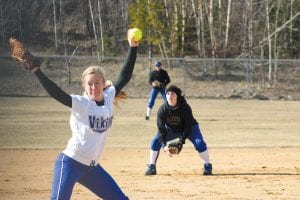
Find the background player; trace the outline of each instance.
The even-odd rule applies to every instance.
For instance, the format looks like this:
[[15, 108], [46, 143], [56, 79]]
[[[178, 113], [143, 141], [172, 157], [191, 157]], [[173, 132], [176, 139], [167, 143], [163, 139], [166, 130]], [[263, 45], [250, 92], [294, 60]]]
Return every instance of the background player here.
[[150, 147], [150, 160], [146, 170], [145, 175], [157, 175], [156, 164], [159, 154], [160, 149], [163, 148], [165, 152], [172, 156], [168, 149], [167, 142], [176, 138], [180, 138], [181, 143], [184, 144], [186, 139], [189, 139], [193, 144], [196, 150], [204, 161], [204, 168], [203, 175], [212, 175], [212, 164], [210, 163], [208, 149], [207, 151], [207, 146], [204, 140], [198, 124], [193, 115], [191, 108], [182, 95], [181, 89], [173, 85], [171, 85], [166, 92], [167, 101], [159, 109], [157, 115], [157, 121], [158, 133], [154, 137], [151, 142]]
[[159, 61], [157, 61], [154, 66], [155, 66], [155, 69], [149, 73], [149, 83], [152, 87], [150, 93], [149, 102], [148, 100], [148, 105], [145, 118], [147, 120], [149, 120], [151, 113], [153, 107], [158, 93], [160, 93], [165, 103], [166, 101], [166, 91], [165, 89], [168, 83], [169, 85], [170, 81], [170, 78], [166, 70], [162, 69], [161, 66], [161, 62]]

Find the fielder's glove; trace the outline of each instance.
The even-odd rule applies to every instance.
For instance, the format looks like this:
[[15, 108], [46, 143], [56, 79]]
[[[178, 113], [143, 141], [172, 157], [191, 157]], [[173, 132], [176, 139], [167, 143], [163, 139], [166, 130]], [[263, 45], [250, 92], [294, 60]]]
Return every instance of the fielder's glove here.
[[180, 138], [177, 138], [173, 140], [167, 142], [167, 146], [169, 150], [170, 153], [173, 154], [179, 154], [181, 152], [183, 145], [182, 140], [181, 142]]
[[152, 86], [154, 87], [161, 88], [162, 87], [162, 83], [159, 81], [156, 80], [152, 82]]
[[16, 62], [24, 67], [27, 71], [32, 71], [37, 69], [40, 65], [40, 63], [38, 59], [36, 58], [28, 51], [27, 50], [23, 44], [23, 43], [14, 38], [10, 38], [9, 40], [9, 44], [11, 52], [11, 56]]

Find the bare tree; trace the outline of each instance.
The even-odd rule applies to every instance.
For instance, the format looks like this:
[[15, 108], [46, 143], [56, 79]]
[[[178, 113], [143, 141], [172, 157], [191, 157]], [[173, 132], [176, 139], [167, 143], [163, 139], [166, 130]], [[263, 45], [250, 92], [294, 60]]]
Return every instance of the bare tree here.
[[197, 41], [197, 46], [198, 54], [199, 58], [201, 54], [201, 38], [200, 33], [201, 29], [200, 24], [200, 18], [196, 9], [195, 0], [191, 0], [193, 12], [195, 20], [196, 27]]
[[167, 25], [167, 27], [170, 27], [170, 17], [168, 7], [167, 0], [164, 0], [164, 5], [165, 9], [163, 10], [165, 10], [165, 14]]
[[[226, 23], [225, 37], [224, 46], [223, 56], [226, 57], [227, 57], [228, 51], [230, 51], [226, 48], [228, 48], [228, 39], [230, 23], [231, 7], [231, 0], [228, 0], [227, 8]], [[231, 66], [225, 62], [224, 65], [225, 73], [226, 75], [230, 75], [231, 73]]]
[[180, 56], [182, 57], [184, 52], [185, 42], [185, 35], [186, 19], [186, 0], [182, 0], [181, 3], [181, 41]]
[[[277, 46], [277, 34], [275, 34], [274, 38], [273, 47], [274, 63], [274, 68], [273, 81], [275, 85], [277, 81], [277, 71], [278, 65], [277, 61], [279, 53], [279, 50]], [[274, 25], [275, 31], [278, 27], [279, 16], [279, 12], [281, 5], [281, 0], [277, 0], [277, 3], [275, 15], [275, 21]]]
[[1, 23], [1, 27], [2, 39], [3, 47], [5, 43], [5, 39], [4, 26], [4, 22], [3, 11], [2, 7], [3, 3], [2, 5], [2, 0], [0, 0], [0, 11]]
[[101, 15], [101, 11], [100, 0], [98, 0], [98, 16], [99, 24], [100, 32], [101, 48], [101, 61], [103, 61], [104, 57], [104, 42], [103, 33], [103, 29]]
[[[217, 34], [216, 43], [216, 49], [220, 49], [217, 47], [221, 47], [221, 39], [218, 38], [222, 38], [222, 20], [223, 22], [222, 17], [222, 0], [218, 0], [218, 9], [217, 11], [218, 15], [217, 28], [217, 32], [216, 36]], [[218, 43], [217, 41], [217, 37], [220, 41]]]
[[[267, 38], [268, 44], [268, 60], [269, 58], [268, 65], [269, 67], [268, 80], [271, 81], [272, 69], [272, 45], [271, 38], [269, 37]], [[266, 0], [265, 6], [266, 16], [266, 23], [267, 31], [267, 35], [271, 35], [270, 29], [270, 25], [269, 8], [269, 0]]]
[[59, 11], [60, 14], [59, 18], [60, 30], [62, 34], [63, 43], [64, 47], [64, 55], [67, 56], [68, 52], [67, 53], [66, 38], [64, 28], [64, 19], [65, 21], [64, 16], [63, 5], [62, 0], [59, 0], [59, 6], [60, 10], [59, 8], [60, 13]]
[[92, 8], [91, 1], [92, 0], [88, 0], [89, 4], [89, 6], [91, 17], [93, 29], [94, 37], [96, 46], [96, 50], [98, 62], [100, 65], [101, 60], [100, 59], [99, 49], [98, 46], [99, 48], [98, 43], [98, 38], [96, 30], [95, 22]]
[[[205, 50], [204, 27], [203, 9], [203, 5], [202, 0], [199, 0], [197, 5], [199, 6], [197, 8], [195, 0], [191, 0], [193, 13], [194, 14], [197, 38], [197, 53], [199, 57], [201, 57], [199, 56], [205, 57]], [[203, 76], [206, 76], [207, 74], [207, 67], [205, 59], [204, 62], [202, 66], [202, 70]]]
[[[199, 11], [201, 27], [201, 48], [202, 56], [205, 58], [206, 57], [206, 53], [205, 46], [206, 45], [205, 41], [204, 32], [205, 34], [204, 22], [203, 5], [203, 0], [200, 0], [199, 3]], [[208, 71], [207, 67], [207, 63], [205, 59], [202, 69], [204, 77], [205, 76], [206, 76], [208, 72], [206, 71]]]
[[[167, 47], [167, 37], [164, 33], [163, 28], [164, 30], [164, 25], [162, 20], [160, 20], [156, 13], [156, 10], [154, 10], [158, 7], [160, 7], [160, 5], [156, 3], [157, 4], [152, 4], [151, 8], [147, 11], [149, 11], [149, 16], [151, 15], [152, 20], [155, 20], [153, 21], [152, 21], [150, 26], [153, 26], [154, 29], [152, 33], [154, 33], [156, 39], [157, 37], [158, 39], [158, 46], [161, 53], [162, 57], [166, 58], [167, 64], [169, 67], [170, 69], [170, 64]], [[150, 0], [148, 0], [149, 4], [150, 5], [151, 5]], [[166, 12], [161, 12], [164, 13]], [[179, 24], [179, 21], [178, 22]]]
[[172, 27], [171, 30], [172, 28], [171, 37], [171, 49], [172, 53], [177, 51], [178, 47], [178, 41], [179, 29], [178, 29], [180, 21], [179, 23], [179, 9], [178, 4], [179, 0], [175, 0], [174, 7], [173, 18], [172, 22], [173, 21]]
[[[151, 61], [152, 59], [151, 60], [152, 56], [152, 41], [150, 35], [151, 37], [151, 29], [149, 26], [147, 29], [147, 34], [148, 42], [147, 40], [148, 48], [148, 55], [149, 63], [148, 61], [149, 71], [153, 70], [152, 69], [152, 65]], [[150, 0], [148, 0], [147, 3], [147, 7], [148, 7], [147, 11], [148, 13], [147, 12], [148, 16], [149, 16], [151, 12], [150, 7]]]
[[65, 63], [67, 68], [68, 78], [68, 86], [70, 89], [71, 79], [71, 72], [68, 58], [67, 57], [68, 53], [67, 48], [67, 44], [66, 37], [64, 29], [64, 16], [63, 5], [62, 0], [59, 0], [60, 16], [59, 20], [60, 22], [60, 29], [62, 33], [62, 36], [64, 49]]
[[56, 5], [55, 0], [52, 0], [53, 8], [53, 15], [54, 25], [54, 29], [55, 43], [55, 49], [59, 48], [58, 47], [57, 34], [57, 30], [56, 15]]
[[225, 38], [224, 45], [225, 49], [227, 48], [228, 44], [228, 38], [230, 23], [231, 6], [231, 0], [228, 0], [227, 9], [226, 25]]
[[[171, 23], [169, 11], [168, 9], [169, 7], [167, 3], [167, 0], [164, 0], [164, 5], [166, 24], [167, 27], [171, 27]], [[167, 51], [166, 52], [167, 47], [166, 43], [167, 43], [166, 39], [162, 37], [163, 42], [162, 43], [164, 50], [165, 48], [164, 53], [164, 55], [167, 59], [167, 63], [170, 69], [170, 62], [168, 58], [169, 58]]]
[[253, 0], [248, 0], [248, 19], [248, 33], [247, 35], [248, 39], [248, 43], [247, 47], [248, 51], [248, 59], [246, 68], [247, 70], [247, 82], [250, 84], [252, 84], [253, 80], [252, 78], [253, 68], [253, 48], [254, 44], [253, 43]]
[[293, 22], [292, 18], [293, 14], [293, 6], [294, 0], [291, 0], [290, 3], [290, 18], [291, 22], [290, 27], [290, 43], [292, 46], [293, 42]]
[[[212, 58], [216, 58], [216, 40], [214, 27], [213, 10], [213, 2], [214, 4], [213, 0], [210, 0], [209, 3], [209, 13], [208, 20], [210, 33], [211, 45], [211, 50]], [[215, 62], [214, 64], [215, 72], [215, 76], [217, 76], [217, 66]]]
[[258, 43], [262, 44], [270, 39], [276, 34], [278, 34], [278, 33], [288, 27], [286, 26], [289, 24], [299, 16], [300, 16], [300, 12], [298, 12], [282, 25], [276, 29], [273, 33], [270, 34]]

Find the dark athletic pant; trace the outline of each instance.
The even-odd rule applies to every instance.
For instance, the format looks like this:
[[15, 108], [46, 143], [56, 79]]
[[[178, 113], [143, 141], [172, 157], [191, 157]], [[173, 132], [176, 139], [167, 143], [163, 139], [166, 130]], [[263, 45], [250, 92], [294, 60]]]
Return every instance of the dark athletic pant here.
[[[198, 124], [195, 124], [192, 129], [192, 132], [188, 138], [193, 144], [195, 148], [199, 153], [203, 152], [208, 149], [207, 148], [206, 142], [204, 140]], [[152, 140], [150, 144], [150, 146], [151, 150], [158, 151], [161, 149], [162, 145], [160, 141], [159, 134], [157, 133]], [[182, 133], [178, 133], [168, 132], [167, 135], [167, 141], [169, 141], [171, 140], [182, 136]]]
[[105, 200], [128, 200], [128, 199], [114, 180], [99, 164], [99, 163], [94, 166], [88, 166], [80, 163], [76, 161], [62, 153], [58, 157], [55, 163], [52, 187], [51, 200], [69, 200], [71, 196], [73, 188], [76, 182], [81, 184], [86, 187], [99, 197]]

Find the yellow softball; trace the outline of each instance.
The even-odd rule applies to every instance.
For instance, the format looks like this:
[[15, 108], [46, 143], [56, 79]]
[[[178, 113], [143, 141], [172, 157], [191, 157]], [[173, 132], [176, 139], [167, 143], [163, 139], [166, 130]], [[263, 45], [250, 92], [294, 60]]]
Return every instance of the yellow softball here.
[[132, 39], [136, 42], [140, 41], [142, 38], [142, 31], [138, 28], [131, 28], [133, 29], [129, 29], [128, 32], [128, 39], [130, 40]]

